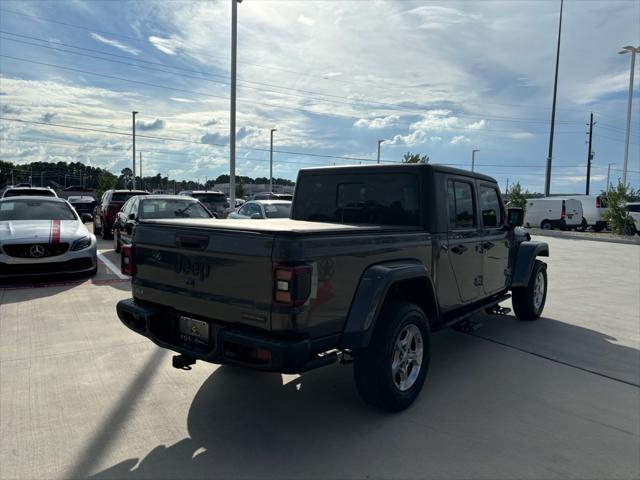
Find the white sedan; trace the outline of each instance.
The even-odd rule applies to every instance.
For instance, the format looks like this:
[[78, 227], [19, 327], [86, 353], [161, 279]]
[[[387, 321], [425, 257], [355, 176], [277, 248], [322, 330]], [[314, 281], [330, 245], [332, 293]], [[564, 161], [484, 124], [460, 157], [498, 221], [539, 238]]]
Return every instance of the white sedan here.
[[244, 203], [238, 210], [227, 215], [229, 219], [260, 219], [283, 218], [289, 218], [292, 201], [270, 200], [256, 200]]
[[77, 213], [65, 199], [32, 196], [30, 197], [12, 197], [0, 199], [0, 279], [17, 276], [52, 275], [79, 273], [95, 274], [97, 267], [97, 242], [95, 236], [88, 231]]

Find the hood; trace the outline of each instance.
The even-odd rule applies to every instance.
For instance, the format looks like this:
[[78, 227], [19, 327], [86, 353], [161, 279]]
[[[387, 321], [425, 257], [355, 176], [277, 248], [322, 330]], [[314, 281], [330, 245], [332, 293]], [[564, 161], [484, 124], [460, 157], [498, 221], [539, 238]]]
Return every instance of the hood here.
[[25, 243], [29, 242], [34, 243], [69, 242], [90, 234], [82, 222], [74, 220], [17, 220], [13, 221], [0, 221], [0, 243]]

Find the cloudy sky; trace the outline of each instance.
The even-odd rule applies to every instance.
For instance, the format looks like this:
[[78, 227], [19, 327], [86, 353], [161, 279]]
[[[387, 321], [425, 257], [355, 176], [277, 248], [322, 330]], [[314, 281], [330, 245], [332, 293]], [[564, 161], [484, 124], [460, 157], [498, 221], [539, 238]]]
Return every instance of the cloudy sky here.
[[[502, 185], [518, 180], [530, 190], [542, 191], [548, 145], [559, 1], [449, 1], [445, 2], [354, 0], [296, 1], [245, 0], [238, 8], [238, 175], [268, 176], [269, 129], [275, 128], [274, 176], [295, 179], [299, 167], [375, 162], [377, 141], [383, 138], [381, 160], [397, 163], [406, 151], [430, 155], [431, 162], [470, 167], [471, 150], [476, 149], [476, 169], [496, 177]], [[78, 161], [111, 169], [114, 173], [131, 164], [131, 110], [138, 110], [137, 149], [143, 152], [144, 174], [167, 173], [171, 178], [204, 180], [229, 171], [229, 113], [230, 1], [3, 1], [0, 5], [0, 159], [14, 162], [47, 161]], [[630, 56], [616, 54], [623, 45], [640, 44], [640, 1], [569, 1], [565, 2], [560, 65], [552, 192], [583, 192], [585, 179], [589, 112], [595, 113], [592, 189], [604, 188], [608, 163], [612, 163], [612, 178], [622, 175]], [[636, 87], [628, 179], [637, 188], [640, 184], [640, 101]], [[636, 65], [636, 85], [640, 84], [640, 57]]]

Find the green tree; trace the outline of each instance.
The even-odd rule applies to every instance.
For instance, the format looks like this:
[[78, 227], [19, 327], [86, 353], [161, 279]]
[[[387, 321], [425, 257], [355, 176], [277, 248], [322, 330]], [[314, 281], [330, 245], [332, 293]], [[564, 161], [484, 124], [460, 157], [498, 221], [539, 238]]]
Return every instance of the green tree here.
[[402, 163], [414, 164], [417, 163], [428, 163], [430, 159], [428, 155], [412, 154], [411, 152], [407, 152], [403, 157], [402, 159]]
[[96, 189], [96, 197], [99, 201], [105, 191], [111, 189], [115, 187], [117, 183], [117, 177], [109, 172], [104, 171], [98, 175], [98, 185]]
[[237, 183], [236, 182], [235, 189], [235, 197], [238, 198], [242, 198], [245, 196], [245, 192], [244, 183], [241, 177]]
[[628, 234], [633, 232], [634, 228], [634, 224], [626, 208], [626, 203], [631, 201], [639, 194], [631, 188], [623, 183], [619, 180], [616, 187], [610, 188], [608, 192], [603, 191], [601, 195], [607, 198], [608, 204], [608, 210], [605, 217], [611, 230], [619, 234]]
[[519, 180], [511, 186], [505, 194], [508, 200], [507, 203], [507, 207], [514, 207], [526, 209], [527, 198], [528, 198], [532, 195], [527, 190], [523, 190]]

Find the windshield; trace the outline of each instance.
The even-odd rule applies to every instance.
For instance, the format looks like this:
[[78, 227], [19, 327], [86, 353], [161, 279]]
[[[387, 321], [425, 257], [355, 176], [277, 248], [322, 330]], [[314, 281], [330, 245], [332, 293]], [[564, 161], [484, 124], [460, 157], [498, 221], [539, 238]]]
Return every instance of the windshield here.
[[148, 193], [146, 192], [134, 191], [131, 191], [127, 192], [114, 192], [111, 199], [112, 202], [124, 202], [128, 200], [130, 198], [137, 195], [144, 195]]
[[27, 189], [11, 189], [4, 194], [4, 198], [10, 197], [27, 196], [44, 196], [55, 197], [55, 193], [51, 190]]
[[141, 219], [187, 218], [211, 218], [212, 216], [199, 202], [186, 200], [172, 199], [150, 199], [142, 201], [142, 206]]
[[264, 207], [265, 213], [267, 218], [289, 218], [290, 214], [291, 206], [290, 204], [265, 204]]
[[74, 213], [66, 203], [60, 202], [33, 200], [16, 200], [14, 201], [6, 201], [0, 202], [0, 221], [31, 220], [78, 220]]
[[226, 196], [221, 193], [195, 193], [190, 196], [197, 199], [204, 203], [226, 203]]

